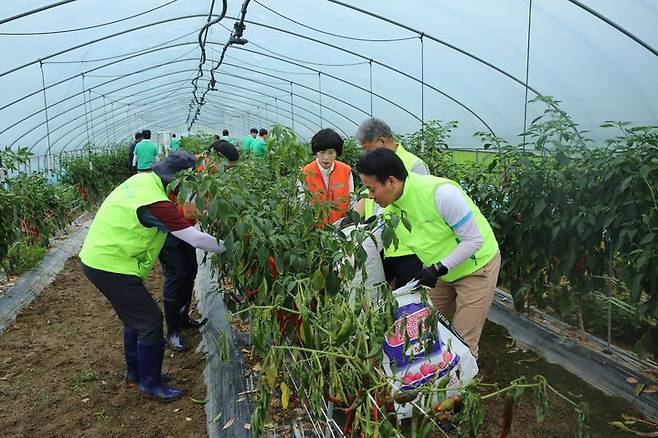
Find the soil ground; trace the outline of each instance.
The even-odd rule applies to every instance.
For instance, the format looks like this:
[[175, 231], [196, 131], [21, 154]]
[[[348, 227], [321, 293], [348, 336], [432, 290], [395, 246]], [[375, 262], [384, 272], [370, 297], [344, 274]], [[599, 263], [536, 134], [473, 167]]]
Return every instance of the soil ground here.
[[[199, 332], [188, 331], [186, 337], [193, 349], [179, 354], [166, 350], [164, 369], [172, 375], [172, 383], [185, 391], [185, 397], [168, 405], [151, 399], [124, 385], [124, 374], [122, 325], [108, 302], [82, 274], [78, 258], [70, 258], [54, 282], [20, 314], [16, 321], [0, 338], [0, 436], [8, 437], [206, 437], [206, 419], [203, 405], [189, 399], [204, 400], [203, 355], [194, 351], [200, 340]], [[162, 277], [160, 268], [156, 266], [146, 286], [159, 302], [162, 295]]]
[[[18, 319], [0, 338], [0, 436], [12, 437], [206, 437], [204, 405], [193, 402], [206, 398], [202, 374], [204, 355], [191, 351], [176, 353], [167, 350], [164, 368], [173, 375], [174, 383], [186, 391], [185, 398], [170, 404], [163, 404], [143, 396], [135, 389], [128, 389], [123, 382], [124, 373], [121, 324], [107, 301], [84, 277], [76, 257], [68, 261], [53, 283], [19, 315]], [[590, 408], [591, 437], [630, 436], [610, 427], [608, 422], [620, 420], [623, 414], [638, 415], [628, 403], [602, 394], [559, 366], [546, 363], [531, 352], [525, 352], [514, 345], [503, 327], [487, 323], [480, 345], [480, 377], [487, 383], [497, 383], [502, 387], [522, 375], [531, 381], [540, 373], [564, 395], [575, 401], [587, 400]], [[574, 409], [556, 396], [550, 396], [548, 414], [543, 423], [536, 422], [534, 402], [527, 395], [514, 411], [510, 437], [572, 437], [577, 429]], [[504, 398], [487, 400], [485, 421], [481, 431], [483, 437], [496, 437], [500, 434]], [[292, 405], [285, 413], [276, 408], [272, 420], [287, 424], [295, 417], [303, 424], [303, 416], [293, 396]], [[146, 285], [156, 299], [162, 296], [162, 274], [157, 265]], [[193, 347], [200, 341], [200, 333], [188, 332], [186, 337]], [[290, 424], [282, 425], [278, 432], [285, 432]]]

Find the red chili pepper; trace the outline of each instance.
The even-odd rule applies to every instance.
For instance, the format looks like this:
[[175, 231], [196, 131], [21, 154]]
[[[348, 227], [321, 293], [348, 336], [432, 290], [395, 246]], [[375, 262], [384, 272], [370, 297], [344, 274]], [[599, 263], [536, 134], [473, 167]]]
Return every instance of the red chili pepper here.
[[257, 294], [259, 290], [257, 289], [251, 289], [247, 291], [247, 295], [248, 297], [252, 297], [256, 295], [258, 295]]
[[267, 262], [271, 270], [272, 278], [275, 281], [278, 275], [278, 274], [276, 266], [276, 262], [273, 256], [269, 256], [267, 260]]

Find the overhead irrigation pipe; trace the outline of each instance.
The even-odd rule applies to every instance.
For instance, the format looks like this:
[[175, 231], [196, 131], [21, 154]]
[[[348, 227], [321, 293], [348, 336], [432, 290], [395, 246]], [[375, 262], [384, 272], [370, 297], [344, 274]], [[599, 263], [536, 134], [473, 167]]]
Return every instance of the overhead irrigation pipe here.
[[[214, 67], [210, 71], [211, 80], [206, 89], [199, 100], [196, 95], [197, 90], [196, 83], [193, 93], [193, 102], [191, 102], [187, 120], [188, 122], [190, 119], [193, 105], [196, 103], [196, 111], [195, 116], [199, 114], [204, 102], [206, 96], [209, 91], [215, 89], [216, 81], [213, 72], [220, 68], [227, 50], [230, 45], [237, 44], [243, 45], [247, 42], [243, 37], [244, 27], [245, 29], [244, 22], [250, 0], [244, 0], [241, 10], [240, 17], [234, 25], [234, 29], [231, 33], [221, 52], [220, 58]], [[189, 131], [194, 123], [194, 119], [188, 126]], [[202, 47], [204, 54], [205, 59], [205, 48]]]
[[197, 75], [191, 82], [194, 88], [193, 95], [194, 99], [196, 99], [196, 89], [198, 88], [197, 83], [199, 79], [203, 76], [203, 66], [206, 61], [205, 47], [207, 36], [210, 26], [219, 22], [224, 18], [227, 10], [227, 0], [222, 0], [222, 11], [219, 17], [211, 19], [213, 10], [214, 8], [215, 0], [211, 0], [211, 5], [206, 24], [200, 29], [198, 36], [198, 42], [201, 52]]
[[0, 19], [0, 25], [13, 21], [17, 19], [21, 18], [40, 12], [53, 8], [66, 4], [71, 3], [77, 0], [64, 0], [50, 4], [31, 10], [3, 19]]

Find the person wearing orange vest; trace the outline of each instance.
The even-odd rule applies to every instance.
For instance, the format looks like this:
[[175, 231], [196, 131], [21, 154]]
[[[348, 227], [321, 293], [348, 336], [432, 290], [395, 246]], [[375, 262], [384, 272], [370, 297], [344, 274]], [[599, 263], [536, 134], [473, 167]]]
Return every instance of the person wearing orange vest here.
[[311, 139], [311, 149], [316, 158], [301, 169], [307, 189], [312, 193], [311, 203], [326, 203], [330, 209], [321, 221], [321, 225], [333, 223], [346, 216], [350, 203], [350, 197], [354, 190], [354, 182], [351, 167], [336, 159], [343, 151], [343, 139], [332, 129], [326, 128], [317, 132]]

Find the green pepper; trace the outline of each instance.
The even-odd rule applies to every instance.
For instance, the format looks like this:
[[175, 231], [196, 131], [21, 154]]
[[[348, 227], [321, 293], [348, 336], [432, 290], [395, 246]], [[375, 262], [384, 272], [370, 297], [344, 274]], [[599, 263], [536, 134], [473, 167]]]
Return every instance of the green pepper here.
[[344, 343], [349, 337], [352, 333], [354, 323], [354, 319], [352, 314], [350, 313], [346, 319], [343, 322], [336, 336], [335, 341], [337, 345]]

